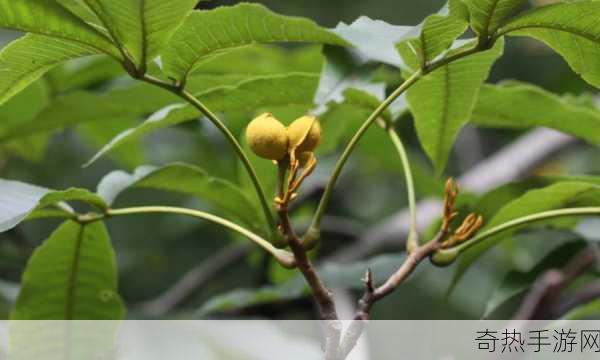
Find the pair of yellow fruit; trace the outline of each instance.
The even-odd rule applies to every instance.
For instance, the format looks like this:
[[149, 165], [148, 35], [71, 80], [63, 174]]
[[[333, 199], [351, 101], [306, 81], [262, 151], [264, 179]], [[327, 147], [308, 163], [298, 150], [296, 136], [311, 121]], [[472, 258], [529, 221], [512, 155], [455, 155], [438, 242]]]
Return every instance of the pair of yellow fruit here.
[[290, 124], [287, 128], [270, 113], [265, 113], [257, 117], [250, 122], [246, 130], [246, 139], [252, 151], [260, 157], [267, 159], [279, 161], [284, 159], [288, 155], [299, 160], [299, 166], [303, 167], [314, 157], [313, 153], [320, 141], [321, 135], [321, 127], [318, 119], [314, 116], [309, 115], [300, 117]]

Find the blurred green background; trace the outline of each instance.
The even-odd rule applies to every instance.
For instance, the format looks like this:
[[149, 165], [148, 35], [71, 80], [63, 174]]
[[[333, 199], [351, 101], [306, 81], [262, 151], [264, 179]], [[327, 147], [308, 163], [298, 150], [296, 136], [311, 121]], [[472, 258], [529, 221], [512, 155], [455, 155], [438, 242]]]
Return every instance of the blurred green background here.
[[[142, 318], [157, 316], [189, 318], [198, 317], [198, 310], [208, 299], [234, 289], [250, 289], [281, 282], [294, 275], [279, 268], [254, 247], [246, 255], [229, 262], [173, 310], [157, 315], [140, 305], [160, 295], [196, 266], [238, 249], [244, 242], [218, 228], [190, 219], [173, 216], [157, 215], [111, 220], [109, 229], [117, 252], [120, 275], [120, 290], [129, 308], [129, 317]], [[237, 170], [228, 147], [213, 129], [195, 122], [154, 133], [145, 139], [138, 150], [103, 159], [85, 170], [81, 166], [98, 150], [102, 138], [94, 137], [94, 129], [67, 129], [50, 137], [48, 145], [38, 156], [34, 156], [35, 149], [24, 144], [0, 144], [0, 177], [19, 180], [57, 189], [75, 186], [94, 189], [102, 176], [115, 169], [131, 170], [137, 164], [163, 164], [175, 161], [185, 161], [202, 166], [225, 176]], [[527, 241], [509, 240], [486, 256], [473, 268], [450, 299], [443, 298], [454, 269], [436, 268], [426, 264], [398, 291], [375, 308], [374, 318], [413, 319], [480, 318], [487, 300], [506, 272], [512, 270], [529, 271], [548, 250], [575, 239], [572, 235], [550, 231], [542, 236], [533, 236]], [[338, 232], [325, 234], [326, 242], [316, 256], [322, 258], [352, 246], [356, 236], [371, 225], [406, 206], [403, 179], [392, 154], [385, 156], [376, 139], [367, 138], [358, 155], [354, 156], [337, 189], [330, 211], [337, 221]], [[305, 16], [331, 28], [341, 21], [348, 23], [362, 15], [399, 25], [414, 25], [444, 5], [442, 0], [304, 1], [274, 1], [259, 1], [281, 14]], [[570, 70], [563, 60], [540, 43], [522, 39], [511, 39], [502, 58], [494, 67], [490, 80], [515, 79], [534, 83], [558, 94], [592, 92], [590, 88]], [[47, 237], [57, 223], [51, 220], [40, 220], [23, 225], [0, 237], [0, 286], [10, 299], [28, 258], [36, 246]], [[523, 133], [511, 131], [480, 130], [469, 128], [462, 133], [446, 174], [458, 176]], [[598, 151], [583, 144], [568, 148], [549, 161], [542, 171], [597, 174], [600, 169]], [[434, 179], [430, 166], [418, 144], [410, 120], [400, 125], [401, 136], [407, 141], [416, 171], [419, 197], [438, 195], [444, 179]], [[284, 300], [269, 305], [247, 308], [227, 314], [284, 318], [310, 318], [315, 317], [309, 300], [302, 298], [294, 301]], [[201, 203], [170, 194], [136, 190], [121, 198], [117, 204], [171, 204], [203, 207]], [[298, 66], [304, 71], [319, 73], [322, 61], [318, 48], [302, 47], [296, 52], [304, 52]], [[316, 198], [312, 195], [298, 209], [293, 219], [301, 228], [314, 208]], [[335, 156], [320, 158], [319, 170], [307, 186], [316, 184], [330, 172]], [[116, 66], [107, 66], [106, 71], [115, 75], [114, 83], [126, 86], [131, 83]], [[213, 1], [200, 3], [203, 8], [232, 4], [238, 1]], [[19, 34], [2, 32], [0, 40], [5, 43]], [[391, 76], [390, 87], [399, 75], [384, 67], [382, 73]], [[396, 253], [402, 250], [399, 246], [380, 250], [376, 253]], [[104, 91], [106, 84], [90, 84], [91, 91]], [[0, 316], [6, 316], [7, 306], [0, 301]], [[0, 117], [13, 117], [21, 114], [5, 114], [0, 107]]]

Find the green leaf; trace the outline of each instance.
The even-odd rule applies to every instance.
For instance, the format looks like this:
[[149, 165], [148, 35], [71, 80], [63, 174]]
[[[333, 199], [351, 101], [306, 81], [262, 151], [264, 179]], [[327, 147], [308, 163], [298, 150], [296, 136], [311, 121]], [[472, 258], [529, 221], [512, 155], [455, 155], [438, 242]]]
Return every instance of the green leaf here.
[[[115, 136], [127, 129], [138, 124], [137, 119], [120, 119], [108, 119], [98, 122], [89, 122], [79, 125], [76, 130], [77, 134], [83, 139], [84, 144], [88, 146], [94, 151], [96, 151], [103, 146]], [[116, 150], [111, 154], [111, 158], [128, 169], [132, 169], [140, 164], [145, 162], [145, 157], [144, 148], [142, 143], [142, 139], [137, 139], [136, 141], [132, 141]]]
[[535, 181], [538, 179], [527, 179], [521, 181], [508, 183], [498, 187], [488, 192], [476, 199], [472, 206], [468, 206], [468, 212], [473, 212], [483, 216], [484, 219], [490, 219], [504, 206], [516, 198], [518, 198], [528, 191], [536, 188], [537, 187], [549, 185], [549, 183]]
[[592, 85], [600, 88], [600, 24], [597, 20], [600, 15], [600, 1], [578, 1], [570, 3], [560, 3], [534, 9], [509, 22], [499, 30], [499, 34], [503, 34], [532, 37], [545, 43], [564, 57], [574, 71], [580, 75], [586, 81]]
[[468, 17], [464, 12], [463, 6], [460, 0], [455, 1], [450, 1], [449, 10], [445, 9], [447, 13], [442, 12], [429, 16], [420, 26], [421, 30], [413, 39], [403, 42], [398, 45], [398, 49], [404, 60], [412, 69], [416, 69], [425, 64], [428, 64], [445, 51], [448, 50], [457, 38], [464, 33], [468, 25]]
[[[239, 289], [213, 298], [205, 303], [198, 312], [199, 317], [218, 312], [224, 312], [241, 308], [291, 300], [308, 296], [310, 292], [305, 280], [300, 276], [296, 276], [281, 284], [274, 286], [268, 286], [256, 289]], [[376, 283], [381, 283], [397, 270], [399, 264], [403, 262], [405, 255], [384, 255], [349, 265], [328, 264], [319, 269], [319, 275], [328, 286], [335, 288], [363, 290], [364, 285], [360, 280], [364, 275], [365, 271], [370, 268], [374, 274]]]
[[[535, 213], [557, 209], [576, 206], [596, 206], [600, 204], [600, 187], [593, 183], [570, 181], [559, 182], [544, 188], [529, 191], [525, 194], [502, 207], [494, 217], [483, 227], [481, 231], [487, 230], [504, 223], [515, 219]], [[452, 288], [460, 280], [469, 267], [490, 249], [506, 238], [510, 236], [511, 232], [503, 232], [503, 233], [486, 239], [479, 243], [472, 246], [459, 256], [458, 264], [453, 281]]]
[[70, 12], [54, 1], [20, 0], [0, 0], [0, 28], [15, 30], [49, 36], [55, 38], [78, 43], [86, 48], [94, 48], [98, 52], [104, 52], [118, 59], [121, 57], [111, 41], [100, 32], [91, 27]]
[[291, 49], [284, 48], [276, 45], [263, 45], [257, 44], [242, 47], [219, 53], [204, 60], [196, 67], [194, 72], [191, 77], [190, 81], [200, 75], [237, 75], [250, 76], [287, 73], [293, 71], [317, 73], [321, 71], [323, 57], [321, 53], [322, 46], [318, 45], [309, 45]]
[[8, 100], [55, 66], [65, 61], [98, 53], [92, 47], [71, 41], [34, 34], [28, 34], [4, 47], [0, 53], [0, 105]]
[[524, 2], [524, 0], [463, 0], [469, 9], [472, 28], [476, 33], [484, 38], [494, 34], [508, 17], [514, 13]]
[[102, 55], [90, 56], [69, 61], [56, 67], [47, 73], [45, 77], [54, 92], [58, 93], [94, 87], [114, 79], [124, 74], [123, 67], [108, 56]]
[[[354, 88], [348, 88], [342, 93], [343, 99], [339, 102], [330, 102], [325, 113], [321, 116], [321, 120], [324, 136], [321, 143], [317, 149], [317, 153], [322, 155], [336, 151], [340, 143], [347, 140], [355, 133], [365, 120], [381, 103], [380, 99], [365, 91]], [[390, 111], [386, 111], [382, 114], [382, 118], [389, 121], [392, 117]], [[376, 131], [381, 131], [381, 128], [368, 129], [366, 136]], [[395, 161], [398, 158], [394, 157]]]
[[198, 65], [209, 56], [244, 46], [257, 43], [292, 42], [309, 42], [342, 45], [347, 43], [331, 32], [320, 27], [310, 20], [302, 18], [277, 15], [261, 5], [244, 3], [232, 7], [222, 7], [208, 11], [195, 11], [189, 14], [183, 23], [172, 37], [168, 45], [162, 54], [162, 60], [167, 74], [173, 78], [185, 81]]
[[[66, 201], [79, 201], [87, 203], [100, 209], [106, 209], [108, 206], [102, 198], [86, 190], [74, 188], [63, 191], [55, 191], [20, 182], [0, 179], [0, 233], [9, 230], [25, 219], [36, 210], [53, 204], [57, 204]], [[63, 208], [72, 213], [72, 209], [63, 206]]]
[[[313, 74], [293, 73], [291, 74], [261, 76], [249, 79], [232, 86], [220, 86], [195, 95], [198, 99], [215, 112], [241, 110], [245, 110], [252, 114], [256, 114], [262, 109], [268, 110], [275, 106], [289, 106], [300, 105], [310, 109], [317, 84], [318, 77]], [[90, 165], [108, 152], [132, 139], [136, 139], [153, 131], [171, 126], [197, 118], [200, 114], [197, 110], [189, 105], [181, 104], [172, 104], [155, 113], [139, 126], [127, 130], [116, 136], [95, 155], [86, 165]]]
[[109, 236], [103, 223], [99, 222], [84, 225], [68, 220], [59, 227], [34, 253], [28, 263], [22, 278], [22, 287], [11, 315], [12, 320], [115, 320], [123, 318], [125, 310], [117, 292], [117, 276], [115, 256], [111, 244]]
[[[18, 125], [10, 124], [0, 127], [0, 141], [6, 141], [34, 134], [45, 133], [88, 122], [120, 121], [127, 123], [149, 115], [161, 108], [180, 101], [178, 97], [160, 88], [144, 83], [127, 84], [113, 88], [103, 93], [87, 91], [77, 91], [59, 96], [36, 117], [32, 119], [23, 119]], [[244, 82], [263, 79], [255, 83], [256, 87], [249, 90], [262, 92], [262, 98], [255, 94], [250, 95], [255, 104], [269, 93], [269, 77], [258, 77], [252, 74], [253, 70], [259, 73], [258, 64], [254, 67], [247, 66], [245, 71], [251, 71], [247, 74], [234, 72], [230, 74], [221, 73], [224, 69], [215, 64], [207, 64], [201, 68], [210, 74], [198, 74], [189, 79], [188, 90], [201, 95], [213, 90], [222, 93], [228, 91], [223, 87], [230, 86], [234, 88], [239, 85], [245, 88]], [[106, 59], [89, 57], [76, 62], [71, 62], [53, 72], [50, 78], [52, 88], [58, 91], [70, 90], [74, 87], [88, 86], [102, 78], [123, 72], [106, 64]], [[272, 70], [283, 69], [290, 66], [289, 62], [297, 63], [308, 57], [311, 64], [307, 69], [312, 70], [320, 60], [320, 56], [313, 51], [304, 51], [292, 54], [269, 51], [263, 66], [269, 69], [274, 65]], [[273, 75], [273, 83], [279, 83], [278, 77], [297, 76], [300, 80], [298, 89], [291, 88], [292, 82], [288, 83], [287, 96], [290, 92], [306, 94], [309, 90], [305, 86], [315, 87], [313, 81], [302, 81], [303, 76], [316, 79], [316, 74], [306, 73], [286, 73]], [[249, 54], [265, 54], [264, 50], [256, 49], [252, 52], [246, 51], [237, 61], [248, 61]], [[217, 106], [229, 105], [221, 110], [239, 109], [237, 102], [221, 99], [230, 104], [211, 104]], [[286, 102], [283, 96], [274, 98], [282, 105], [294, 105], [289, 101], [298, 101], [293, 98]], [[254, 113], [258, 110], [249, 105], [242, 109]], [[235, 56], [227, 56], [222, 59], [235, 60]], [[192, 116], [185, 120], [195, 117], [196, 111], [192, 111]], [[270, 101], [265, 101], [265, 105], [269, 105]], [[308, 103], [303, 99], [304, 106]]]
[[239, 187], [225, 180], [213, 177], [200, 168], [182, 163], [176, 163], [161, 167], [147, 166], [138, 167], [132, 174], [121, 171], [115, 171], [105, 176], [98, 185], [97, 193], [111, 205], [123, 191], [133, 188], [144, 188], [175, 192], [195, 196], [207, 204], [216, 208], [227, 215], [232, 216], [254, 229], [264, 229], [264, 223], [257, 219], [256, 214], [261, 214], [247, 196]]
[[[317, 106], [312, 112], [319, 116], [325, 135], [316, 151], [320, 156], [336, 150], [341, 141], [351, 137], [367, 118], [381, 103], [385, 97], [385, 83], [374, 83], [374, 74], [381, 66], [368, 61], [348, 49], [326, 45], [323, 50], [325, 57], [325, 62], [320, 78], [314, 101]], [[389, 121], [393, 118], [392, 111], [393, 105], [382, 114], [382, 118]]]
[[[36, 117], [50, 101], [50, 95], [45, 81], [42, 79], [33, 83], [7, 102], [0, 106], [0, 129], [18, 126], [22, 123], [30, 121]], [[30, 161], [37, 162], [41, 161], [45, 152], [49, 139], [49, 135], [43, 134], [18, 139], [2, 143], [0, 146], [9, 153], [22, 157]]]
[[422, 58], [429, 62], [433, 60], [440, 54], [449, 48], [456, 39], [466, 31], [467, 23], [459, 17], [451, 16], [431, 15], [425, 22], [419, 38], [418, 46], [418, 53], [420, 53]]
[[89, 8], [82, 2], [84, 0], [54, 0], [66, 9], [89, 24], [93, 24], [96, 28], [104, 32], [108, 35], [108, 32], [101, 26], [101, 22], [91, 9]]
[[523, 129], [540, 126], [552, 128], [580, 138], [594, 144], [600, 144], [600, 111], [582, 104], [570, 101], [565, 97], [561, 97], [532, 85], [512, 82], [507, 84], [493, 85], [484, 85], [481, 90], [470, 121], [479, 126], [497, 128], [512, 128]]
[[496, 59], [502, 54], [504, 42], [500, 41], [492, 49], [463, 58], [440, 68], [425, 76], [407, 91], [407, 99], [414, 118], [416, 128], [419, 139], [429, 157], [435, 166], [438, 174], [444, 170], [450, 151], [459, 131], [469, 120], [480, 89]]
[[188, 13], [193, 9], [197, 2], [196, 0], [117, 0], [84, 0], [106, 27], [119, 47], [125, 50], [133, 59], [136, 65], [144, 67], [157, 56], [163, 46], [183, 20]]
[[[297, 106], [306, 107], [312, 106], [318, 80], [318, 74], [293, 72], [267, 76], [259, 76], [250, 78], [232, 86], [223, 86], [207, 90], [196, 94], [196, 97], [211, 109], [218, 112], [227, 111], [243, 110], [254, 115], [273, 107]], [[285, 122], [290, 122], [294, 119], [280, 119]]]
[[156, 112], [140, 125], [128, 129], [120, 133], [114, 137], [97, 152], [83, 167], [87, 167], [91, 165], [106, 154], [115, 150], [133, 141], [139, 140], [142, 137], [154, 131], [179, 124], [199, 116], [198, 111], [190, 106], [183, 104], [174, 104], [166, 107]]
[[141, 117], [151, 113], [156, 109], [179, 100], [176, 96], [159, 88], [144, 84], [137, 84], [129, 87], [114, 89], [104, 94], [100, 94], [84, 91], [78, 91], [66, 94], [58, 97], [33, 119], [15, 126], [11, 126], [4, 128], [0, 127], [0, 141], [4, 141], [34, 134], [57, 130], [87, 122], [101, 122], [107, 120], [113, 120], [124, 119], [124, 121]]

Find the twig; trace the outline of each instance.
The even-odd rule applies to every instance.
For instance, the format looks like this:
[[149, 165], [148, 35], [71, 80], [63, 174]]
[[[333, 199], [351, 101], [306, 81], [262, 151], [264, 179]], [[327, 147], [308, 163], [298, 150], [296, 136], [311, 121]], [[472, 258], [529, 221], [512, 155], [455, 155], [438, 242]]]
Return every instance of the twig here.
[[394, 291], [416, 268], [421, 262], [435, 251], [440, 248], [441, 242], [447, 234], [447, 229], [441, 229], [433, 239], [422, 246], [415, 248], [409, 255], [397, 271], [392, 275], [388, 279], [384, 284], [376, 288], [374, 283], [372, 270], [368, 269], [363, 280], [365, 287], [365, 292], [359, 303], [354, 319], [346, 331], [340, 345], [340, 359], [345, 359], [356, 345], [364, 330], [365, 324], [370, 316], [370, 310], [374, 304]]
[[284, 234], [296, 261], [296, 266], [302, 273], [312, 291], [312, 293], [319, 306], [321, 318], [325, 320], [332, 320], [337, 319], [337, 315], [333, 301], [331, 291], [326, 287], [318, 276], [314, 267], [306, 251], [303, 247], [300, 240], [292, 228], [287, 210], [282, 208], [279, 213]]
[[[302, 241], [297, 235], [293, 227], [289, 217], [289, 206], [292, 199], [298, 166], [298, 161], [293, 156], [293, 152], [284, 160], [278, 162], [278, 195], [275, 199], [275, 204], [280, 221], [278, 227], [284, 237], [285, 242], [290, 248], [294, 257], [296, 267], [301, 272], [311, 291], [311, 295], [316, 303], [319, 314], [319, 317], [322, 322], [324, 334], [324, 342], [323, 347], [326, 360], [333, 360], [337, 359], [337, 352], [340, 340], [342, 328], [339, 319], [333, 298], [332, 292], [327, 288], [318, 275], [316, 270], [313, 264], [309, 258], [307, 249], [303, 246]], [[289, 175], [286, 181], [286, 174], [289, 169]]]
[[187, 298], [197, 289], [202, 286], [213, 278], [226, 268], [248, 254], [253, 247], [248, 244], [235, 244], [226, 247], [218, 252], [209, 259], [195, 267], [183, 275], [181, 279], [159, 296], [140, 305], [141, 311], [152, 316], [160, 316], [166, 314], [180, 304]]
[[363, 297], [360, 301], [355, 319], [368, 320], [370, 309], [375, 303], [391, 293], [410, 275], [421, 262], [424, 259], [440, 247], [440, 242], [446, 234], [444, 231], [440, 231], [435, 238], [424, 245], [414, 250], [406, 259], [400, 268], [381, 286], [374, 288], [373, 279], [372, 275], [367, 276], [365, 283], [366, 291]]
[[[574, 138], [556, 131], [547, 129], [539, 129], [531, 131], [473, 168], [458, 179], [458, 182], [465, 191], [473, 193], [482, 193], [499, 186], [518, 179], [541, 162], [554, 154], [559, 150], [576, 142]], [[338, 252], [325, 261], [338, 262], [344, 262], [363, 257], [385, 246], [392, 244], [401, 246], [410, 228], [410, 215], [408, 209], [403, 209], [369, 228], [361, 235], [359, 240], [344, 250]], [[420, 201], [417, 205], [418, 231], [422, 232], [434, 221], [439, 217], [442, 202], [436, 198], [429, 198]]]
[[365, 292], [360, 302], [353, 321], [346, 332], [340, 344], [340, 352], [342, 360], [352, 351], [364, 330], [365, 322], [369, 319], [372, 306], [377, 302], [396, 290], [426, 257], [433, 256], [436, 251], [447, 248], [456, 246], [468, 240], [480, 229], [483, 219], [473, 213], [464, 218], [461, 225], [454, 230], [450, 223], [460, 214], [456, 209], [456, 200], [460, 190], [453, 179], [449, 178], [445, 183], [442, 219], [439, 232], [428, 242], [422, 245], [416, 244], [407, 248], [408, 256], [398, 270], [388, 278], [382, 286], [375, 287], [372, 270], [368, 269], [363, 280], [365, 287]]

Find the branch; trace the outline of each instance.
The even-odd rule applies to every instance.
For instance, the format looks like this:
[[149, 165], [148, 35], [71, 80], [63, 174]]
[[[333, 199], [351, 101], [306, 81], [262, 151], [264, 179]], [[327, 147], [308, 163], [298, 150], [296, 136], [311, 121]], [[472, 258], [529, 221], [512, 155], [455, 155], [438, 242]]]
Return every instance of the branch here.
[[287, 241], [294, 256], [297, 268], [300, 270], [312, 291], [312, 294], [319, 306], [321, 319], [326, 320], [333, 320], [337, 319], [337, 315], [333, 301], [331, 292], [323, 283], [316, 272], [315, 268], [310, 260], [306, 251], [303, 247], [300, 240], [293, 229], [286, 208], [279, 211], [281, 221], [281, 225]]
[[[316, 303], [324, 333], [324, 342], [323, 346], [326, 360], [337, 360], [337, 352], [340, 340], [342, 328], [333, 298], [333, 293], [324, 285], [308, 255], [308, 251], [304, 246], [301, 239], [296, 234], [289, 217], [289, 205], [293, 198], [299, 179], [297, 179], [299, 162], [294, 156], [296, 150], [292, 150], [286, 159], [278, 162], [278, 195], [275, 199], [275, 204], [280, 221], [277, 229], [283, 234], [284, 241], [290, 248], [293, 254], [296, 266], [303, 276], [311, 291], [311, 295]], [[300, 174], [300, 179], [304, 178]]]
[[441, 242], [447, 234], [448, 229], [441, 229], [435, 237], [430, 241], [422, 246], [413, 249], [404, 262], [396, 272], [388, 278], [384, 284], [376, 288], [374, 284], [372, 271], [369, 269], [366, 273], [363, 281], [365, 285], [365, 292], [361, 300], [353, 320], [346, 331], [340, 344], [340, 359], [345, 359], [354, 348], [362, 335], [366, 322], [370, 316], [370, 311], [373, 305], [397, 289], [404, 281], [417, 267], [423, 260], [440, 248]]
[[[531, 169], [561, 149], [577, 142], [574, 138], [550, 129], [537, 129], [531, 131], [473, 168], [458, 179], [458, 182], [465, 191], [473, 193], [483, 193], [501, 185], [519, 179]], [[362, 234], [357, 242], [325, 260], [335, 262], [344, 262], [363, 257], [381, 248], [392, 244], [400, 246], [410, 229], [410, 214], [408, 209], [403, 209], [369, 228]], [[418, 231], [422, 232], [434, 221], [439, 218], [441, 207], [441, 201], [436, 198], [429, 198], [420, 201], [417, 205]]]
[[[522, 320], [537, 320], [546, 319], [551, 316], [562, 291], [572, 284], [577, 278], [588, 270], [596, 261], [596, 257], [593, 251], [589, 247], [574, 256], [562, 270], [555, 269], [549, 270], [542, 274], [535, 282], [532, 289], [523, 302], [520, 308], [515, 315], [513, 319]], [[571, 304], [567, 304], [563, 308], [570, 308]]]

